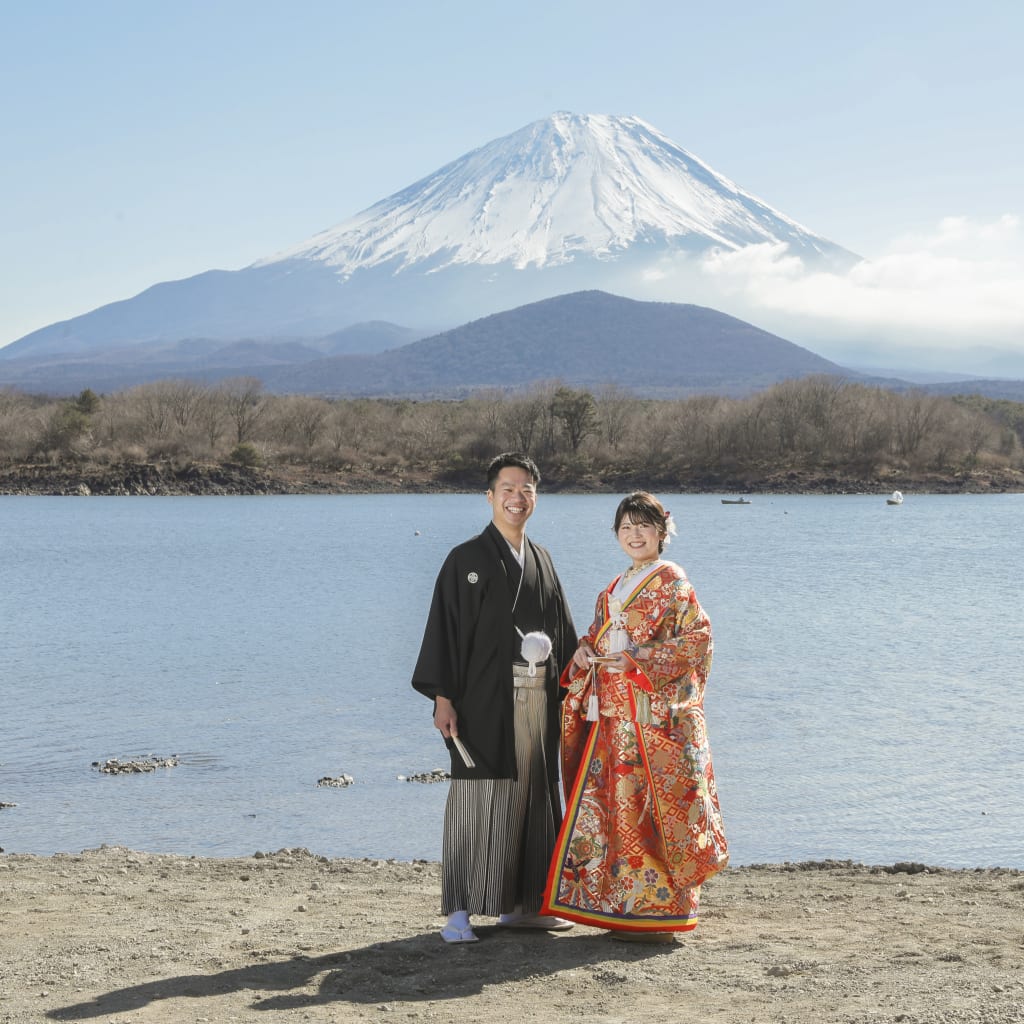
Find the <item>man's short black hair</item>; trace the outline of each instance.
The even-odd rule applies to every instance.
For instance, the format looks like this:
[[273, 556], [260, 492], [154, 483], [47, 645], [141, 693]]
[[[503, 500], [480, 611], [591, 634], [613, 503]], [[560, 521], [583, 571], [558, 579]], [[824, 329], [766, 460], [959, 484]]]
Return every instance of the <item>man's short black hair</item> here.
[[541, 478], [540, 472], [536, 464], [526, 454], [519, 452], [505, 452], [495, 457], [488, 466], [487, 475], [487, 490], [493, 490], [496, 480], [502, 469], [509, 467], [516, 467], [525, 470], [531, 477], [535, 487], [539, 486]]

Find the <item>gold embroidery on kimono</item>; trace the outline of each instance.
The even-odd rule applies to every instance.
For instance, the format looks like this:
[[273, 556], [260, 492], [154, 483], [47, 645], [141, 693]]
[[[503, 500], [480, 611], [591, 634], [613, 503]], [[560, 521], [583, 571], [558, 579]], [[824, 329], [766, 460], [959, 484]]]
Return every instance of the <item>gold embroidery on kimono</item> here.
[[593, 926], [630, 931], [689, 931], [697, 925], [701, 883], [726, 866], [728, 854], [704, 718], [703, 695], [712, 658], [712, 627], [681, 567], [663, 560], [624, 598], [614, 600], [618, 577], [598, 599], [596, 615], [587, 637], [598, 656], [625, 650], [635, 666], [625, 673], [600, 664], [585, 672], [571, 663], [561, 681], [568, 689], [562, 711], [562, 771], [566, 808], [549, 875], [544, 912]]

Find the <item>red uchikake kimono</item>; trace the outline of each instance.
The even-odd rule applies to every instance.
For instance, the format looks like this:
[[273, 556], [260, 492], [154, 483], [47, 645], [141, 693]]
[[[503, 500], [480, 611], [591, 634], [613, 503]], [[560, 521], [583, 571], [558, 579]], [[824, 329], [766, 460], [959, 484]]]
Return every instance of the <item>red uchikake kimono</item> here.
[[617, 591], [618, 577], [598, 599], [596, 617], [586, 637], [598, 655], [607, 655], [622, 643], [611, 643], [616, 628], [625, 630], [635, 668], [623, 674], [599, 665], [588, 672], [570, 663], [560, 681], [568, 690], [562, 709], [562, 775], [567, 807], [553, 856], [542, 912], [601, 928], [628, 931], [689, 931], [697, 926], [701, 884], [728, 864], [728, 855], [703, 712], [703, 695], [712, 657], [712, 627], [681, 567], [661, 560], [641, 575], [631, 592]]

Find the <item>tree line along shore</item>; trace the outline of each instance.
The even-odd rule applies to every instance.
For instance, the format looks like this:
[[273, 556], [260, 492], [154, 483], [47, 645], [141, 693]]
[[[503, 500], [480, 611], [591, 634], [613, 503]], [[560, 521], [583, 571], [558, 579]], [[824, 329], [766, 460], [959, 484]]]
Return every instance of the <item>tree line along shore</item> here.
[[333, 398], [267, 393], [256, 378], [234, 378], [210, 385], [188, 380], [161, 380], [101, 396], [88, 389], [71, 398], [56, 398], [0, 389], [0, 494], [250, 494], [481, 491], [485, 465], [496, 452], [514, 449], [530, 453], [542, 467], [544, 491], [621, 492], [637, 487], [688, 493], [868, 493], [895, 489], [939, 493], [1024, 492], [1024, 403], [973, 395], [941, 396], [918, 391], [898, 392], [827, 376], [787, 381], [745, 397], [640, 398], [616, 386], [594, 392], [554, 382], [516, 392], [480, 391], [459, 399]]

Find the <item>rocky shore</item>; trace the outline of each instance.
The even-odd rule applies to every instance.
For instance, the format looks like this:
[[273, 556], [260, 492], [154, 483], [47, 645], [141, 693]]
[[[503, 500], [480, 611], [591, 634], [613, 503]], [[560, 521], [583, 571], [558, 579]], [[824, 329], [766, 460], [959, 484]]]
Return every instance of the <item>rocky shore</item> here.
[[184, 1024], [222, 1022], [495, 1021], [512, 1015], [521, 1024], [699, 1021], [705, 1024], [1007, 1024], [1024, 1021], [1024, 872], [997, 869], [948, 871], [915, 864], [872, 867], [843, 862], [729, 868], [705, 887], [700, 927], [669, 947], [616, 943], [601, 931], [580, 926], [564, 933], [514, 932], [480, 920], [478, 943], [447, 947], [438, 936], [440, 881], [437, 863], [326, 859], [300, 849], [241, 858], [213, 859], [103, 849], [48, 857], [9, 853], [0, 856], [0, 1024], [95, 1020], [108, 1024]]
[[[0, 466], [0, 495], [90, 496], [95, 495], [138, 496], [466, 492], [480, 490], [476, 475], [402, 471], [372, 465], [333, 470], [304, 465], [252, 467], [229, 463], [188, 463], [181, 466], [169, 461], [120, 463], [111, 465], [31, 463]], [[964, 494], [1024, 492], [1024, 472], [1006, 469], [951, 473], [906, 474], [888, 473], [877, 476], [858, 476], [806, 470], [779, 469], [757, 474], [702, 473], [683, 479], [658, 479], [559, 473], [557, 467], [545, 475], [544, 490], [549, 493], [623, 493], [641, 486], [672, 493], [771, 494], [883, 494], [898, 489], [908, 493]]]

